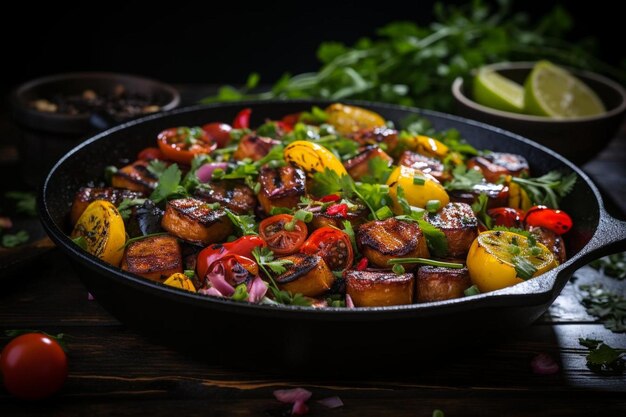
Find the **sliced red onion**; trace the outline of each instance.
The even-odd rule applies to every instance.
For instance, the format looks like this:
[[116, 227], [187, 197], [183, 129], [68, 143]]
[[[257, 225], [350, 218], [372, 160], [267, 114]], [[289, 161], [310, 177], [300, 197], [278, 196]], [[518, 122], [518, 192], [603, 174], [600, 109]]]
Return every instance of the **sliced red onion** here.
[[8, 217], [0, 216], [0, 229], [9, 229], [13, 227], [13, 224], [10, 218]]
[[209, 287], [211, 288], [197, 290], [199, 291], [197, 292], [200, 293], [204, 295], [219, 297], [224, 297], [216, 288], [212, 287]]
[[94, 301], [95, 299], [93, 295], [89, 292], [87, 294], [87, 300], [90, 301]]
[[303, 415], [308, 413], [309, 409], [309, 408], [304, 401], [297, 401], [293, 404], [292, 411], [292, 415]]
[[328, 397], [317, 401], [317, 404], [318, 403], [330, 409], [342, 407], [344, 404], [340, 397], [338, 396], [334, 396], [332, 397]]
[[253, 279], [253, 280], [248, 289], [248, 301], [253, 303], [257, 303], [261, 301], [264, 297], [268, 289], [267, 283], [258, 276]]
[[225, 170], [228, 168], [228, 164], [225, 162], [214, 162], [210, 163], [207, 163], [203, 165], [196, 171], [196, 175], [199, 180], [204, 183], [209, 182], [215, 169], [220, 169]]
[[310, 391], [298, 387], [298, 388], [279, 390], [275, 390], [273, 393], [276, 399], [281, 402], [285, 403], [289, 403], [304, 402], [308, 401], [312, 395]]
[[215, 288], [222, 296], [229, 297], [235, 292], [235, 288], [226, 281], [224, 268], [221, 263], [217, 262], [212, 270], [207, 273], [207, 278], [213, 288]]
[[354, 308], [355, 308], [355, 306], [351, 297], [349, 294], [346, 294], [345, 299], [346, 307], [351, 309]]
[[554, 360], [551, 356], [545, 353], [540, 353], [533, 358], [530, 363], [533, 373], [541, 375], [550, 375], [554, 374], [558, 372], [560, 368], [558, 364]]

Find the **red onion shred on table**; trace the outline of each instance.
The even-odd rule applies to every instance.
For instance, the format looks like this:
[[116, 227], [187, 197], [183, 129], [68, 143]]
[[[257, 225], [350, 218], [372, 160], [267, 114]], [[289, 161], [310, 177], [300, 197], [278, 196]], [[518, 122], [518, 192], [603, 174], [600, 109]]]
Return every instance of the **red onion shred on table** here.
[[317, 404], [318, 403], [330, 409], [342, 407], [344, 404], [340, 397], [336, 396], [331, 396], [333, 397], [328, 397], [317, 401]]
[[273, 393], [276, 399], [281, 402], [289, 404], [293, 404], [292, 411], [292, 415], [301, 415], [306, 414], [309, 410], [306, 402], [311, 398], [312, 394], [311, 392], [305, 389], [301, 388], [292, 388], [294, 389], [276, 390]]
[[557, 373], [560, 369], [558, 364], [554, 360], [551, 356], [545, 353], [540, 353], [533, 358], [530, 363], [533, 373], [540, 375], [549, 375]]

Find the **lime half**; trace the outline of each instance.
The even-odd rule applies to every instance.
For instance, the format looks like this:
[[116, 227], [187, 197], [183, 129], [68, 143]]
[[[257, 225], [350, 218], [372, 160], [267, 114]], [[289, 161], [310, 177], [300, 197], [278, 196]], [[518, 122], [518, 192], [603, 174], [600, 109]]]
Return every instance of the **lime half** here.
[[473, 86], [474, 87], [473, 94], [475, 101], [485, 106], [500, 110], [518, 113], [524, 112], [524, 90], [522, 86], [507, 78], [488, 68], [481, 68], [475, 76]]
[[598, 97], [586, 84], [565, 70], [547, 61], [540, 61], [534, 67], [525, 84], [525, 111], [530, 114], [562, 119], [590, 116], [601, 114], [606, 111], [604, 105]]

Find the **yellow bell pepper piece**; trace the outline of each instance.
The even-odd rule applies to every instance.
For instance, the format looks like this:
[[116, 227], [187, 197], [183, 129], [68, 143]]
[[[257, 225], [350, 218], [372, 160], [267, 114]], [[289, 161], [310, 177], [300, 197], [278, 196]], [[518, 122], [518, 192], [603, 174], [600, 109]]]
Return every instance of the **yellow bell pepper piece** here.
[[385, 121], [379, 114], [363, 108], [355, 106], [344, 105], [339, 103], [335, 103], [327, 107], [325, 111], [328, 115], [327, 123], [331, 124], [341, 135], [348, 135], [363, 129], [368, 129], [385, 126]]
[[295, 141], [288, 145], [284, 150], [284, 157], [287, 162], [299, 167], [310, 175], [316, 172], [323, 172], [326, 167], [335, 172], [340, 176], [348, 174], [342, 163], [331, 151], [320, 145], [312, 142], [299, 140], [301, 141]]
[[439, 200], [441, 208], [449, 203], [449, 197], [446, 191], [438, 181], [419, 170], [404, 166], [398, 166], [392, 172], [388, 179], [387, 184], [389, 187], [389, 194], [394, 203], [393, 211], [397, 214], [402, 214], [402, 209], [397, 200], [397, 191], [398, 187], [402, 187], [406, 199], [409, 205], [421, 208], [425, 208], [428, 201], [433, 200]]
[[164, 284], [172, 287], [186, 290], [192, 292], [197, 292], [194, 285], [189, 277], [182, 273], [174, 273], [164, 281]]

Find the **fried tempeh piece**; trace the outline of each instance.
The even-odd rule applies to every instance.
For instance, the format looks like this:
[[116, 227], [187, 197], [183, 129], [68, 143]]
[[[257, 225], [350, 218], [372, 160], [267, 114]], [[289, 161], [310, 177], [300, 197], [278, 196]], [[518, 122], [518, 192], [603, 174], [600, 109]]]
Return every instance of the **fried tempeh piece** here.
[[277, 168], [272, 168], [266, 167], [261, 170], [259, 177], [259, 181], [261, 188], [258, 197], [260, 204], [268, 215], [271, 211], [272, 207], [280, 207], [295, 208], [300, 201], [300, 197], [305, 195], [305, 173], [301, 169], [290, 166], [284, 166]]
[[468, 204], [452, 202], [443, 207], [439, 212], [427, 215], [425, 219], [434, 226], [441, 230], [447, 238], [448, 248], [446, 255], [450, 257], [463, 257], [468, 251], [473, 241], [478, 235], [478, 221], [472, 209]]
[[422, 232], [417, 223], [411, 222], [401, 221], [394, 218], [390, 218], [382, 221], [371, 221], [360, 226], [356, 234], [357, 243], [361, 251], [368, 259], [370, 263], [379, 267], [389, 268], [388, 261], [393, 258], [424, 257], [429, 257], [429, 253], [425, 237]]
[[429, 174], [435, 178], [440, 182], [443, 183], [451, 179], [450, 173], [446, 172], [443, 164], [440, 160], [423, 155], [416, 152], [408, 151], [404, 151], [400, 157], [398, 164], [420, 170], [424, 173]]
[[396, 146], [398, 141], [398, 134], [397, 130], [384, 127], [374, 127], [376, 128], [363, 129], [349, 136], [361, 145], [374, 145], [382, 143], [386, 144], [388, 152], [392, 152]]
[[387, 166], [391, 166], [393, 162], [393, 159], [381, 149], [377, 146], [368, 146], [357, 155], [349, 160], [344, 162], [344, 166], [351, 177], [357, 181], [370, 174], [370, 161], [376, 158], [379, 158], [388, 163]]
[[412, 273], [407, 273], [398, 275], [390, 271], [366, 271], [350, 270], [345, 272], [344, 276], [346, 280], [346, 292], [352, 299], [355, 306], [360, 307], [386, 306], [406, 304], [411, 304], [413, 300], [414, 286], [414, 277]]
[[144, 197], [144, 194], [141, 192], [124, 189], [109, 187], [82, 187], [76, 194], [73, 201], [70, 216], [70, 220], [72, 225], [76, 224], [80, 216], [91, 202], [98, 200], [106, 200], [117, 206], [125, 199], [135, 199]]
[[270, 138], [250, 134], [243, 137], [240, 141], [237, 149], [233, 154], [233, 159], [240, 160], [247, 158], [257, 161], [266, 156], [272, 148], [280, 143], [280, 141]]
[[343, 229], [343, 221], [349, 221], [355, 231], [361, 224], [367, 221], [367, 216], [370, 212], [364, 207], [360, 207], [355, 211], [349, 211], [347, 217], [343, 217], [343, 214], [331, 215], [325, 213], [317, 212], [313, 214], [313, 220], [308, 225], [310, 231], [326, 226], [334, 227], [339, 229]]
[[502, 176], [510, 175], [515, 177], [529, 173], [529, 165], [527, 161], [523, 156], [516, 154], [496, 152], [492, 152], [484, 155], [471, 158], [467, 163], [467, 168], [477, 168], [481, 170], [486, 181], [493, 183], [497, 183]]
[[280, 259], [292, 261], [292, 265], [286, 265], [286, 271], [274, 278], [280, 289], [289, 291], [293, 294], [300, 293], [305, 296], [312, 297], [318, 296], [329, 290], [332, 286], [335, 280], [334, 275], [324, 260], [319, 255], [310, 255], [299, 253], [284, 257]]
[[490, 208], [508, 206], [509, 192], [509, 187], [503, 184], [496, 184], [484, 182], [474, 186], [472, 191], [466, 191], [456, 190], [449, 192], [450, 200], [454, 202], [460, 202], [472, 205], [480, 194], [485, 194], [488, 198], [487, 206]]
[[149, 161], [143, 160], [138, 160], [129, 165], [119, 169], [116, 173], [112, 175], [111, 183], [113, 187], [128, 189], [129, 190], [141, 192], [147, 195], [151, 193], [156, 187], [158, 182], [157, 177], [148, 170]]
[[183, 270], [181, 249], [177, 239], [173, 236], [167, 235], [161, 235], [146, 238], [129, 244], [126, 249], [121, 264], [122, 269], [155, 281], [162, 282], [174, 273], [182, 273]]
[[233, 232], [233, 228], [232, 224], [224, 210], [219, 209], [215, 210], [209, 208], [208, 204], [200, 200], [192, 198], [184, 198], [168, 201], [166, 208], [165, 213], [161, 222], [163, 228], [174, 235], [184, 240], [192, 243], [203, 244], [217, 243], [222, 241]]
[[540, 227], [527, 225], [526, 228], [529, 232], [535, 236], [536, 240], [548, 248], [555, 256], [560, 265], [567, 260], [565, 245], [561, 236], [550, 230]]
[[195, 192], [195, 197], [210, 203], [219, 203], [221, 207], [227, 208], [238, 214], [244, 214], [253, 211], [256, 206], [257, 202], [256, 196], [251, 188], [241, 182], [230, 180], [212, 182], [206, 187], [198, 187]]
[[465, 290], [471, 286], [471, 280], [467, 268], [455, 269], [442, 267], [426, 266], [421, 266], [417, 272], [416, 285], [416, 294], [417, 302], [427, 302], [445, 300], [463, 297]]

